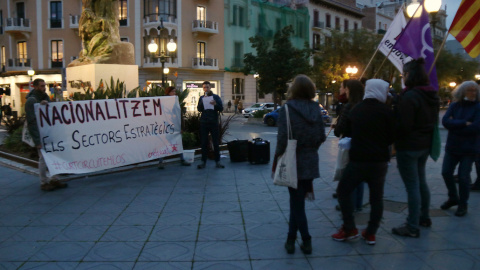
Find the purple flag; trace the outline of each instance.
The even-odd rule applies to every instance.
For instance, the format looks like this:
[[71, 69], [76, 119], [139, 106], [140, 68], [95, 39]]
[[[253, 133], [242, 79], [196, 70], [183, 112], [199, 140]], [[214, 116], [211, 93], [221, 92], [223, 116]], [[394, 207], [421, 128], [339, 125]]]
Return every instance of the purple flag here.
[[[422, 57], [425, 59], [425, 67], [427, 74], [434, 62], [434, 57], [435, 59], [429, 20], [429, 16], [422, 3], [414, 15], [407, 24], [404, 30], [400, 35], [397, 40], [394, 48], [415, 59]], [[431, 86], [435, 88], [438, 92], [438, 83], [436, 70], [435, 66], [429, 76]]]

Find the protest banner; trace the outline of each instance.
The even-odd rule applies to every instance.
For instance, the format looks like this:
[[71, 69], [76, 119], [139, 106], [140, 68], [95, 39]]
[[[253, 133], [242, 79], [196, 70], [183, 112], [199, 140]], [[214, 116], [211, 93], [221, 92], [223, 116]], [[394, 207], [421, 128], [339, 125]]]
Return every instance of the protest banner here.
[[176, 96], [162, 97], [132, 98], [49, 103], [45, 105], [35, 104], [35, 109], [42, 147], [42, 152], [49, 170], [52, 175], [64, 173], [71, 174], [87, 173], [151, 160], [183, 152], [181, 133], [181, 110]]

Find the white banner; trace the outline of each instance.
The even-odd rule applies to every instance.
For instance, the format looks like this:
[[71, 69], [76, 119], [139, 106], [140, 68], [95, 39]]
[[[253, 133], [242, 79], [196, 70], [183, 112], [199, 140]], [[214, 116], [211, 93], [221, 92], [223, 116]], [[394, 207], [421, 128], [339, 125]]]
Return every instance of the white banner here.
[[183, 152], [181, 133], [181, 114], [178, 97], [174, 96], [162, 97], [134, 98], [49, 103], [45, 105], [35, 104], [35, 109], [42, 147], [42, 152], [49, 170], [52, 175], [64, 173], [73, 174], [93, 172], [155, 159]]
[[403, 6], [402, 6], [387, 31], [379, 45], [379, 49], [392, 63], [400, 72], [402, 75], [403, 71], [403, 63], [409, 62], [411, 59], [410, 57], [395, 49], [392, 50], [396, 42], [396, 39], [400, 34], [406, 26], [406, 22], [404, 14]]

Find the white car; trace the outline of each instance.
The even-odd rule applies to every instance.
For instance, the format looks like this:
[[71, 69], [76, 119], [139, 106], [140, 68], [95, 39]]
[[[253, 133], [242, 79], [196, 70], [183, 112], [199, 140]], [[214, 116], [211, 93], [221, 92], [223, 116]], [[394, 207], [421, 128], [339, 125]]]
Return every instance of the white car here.
[[247, 118], [254, 115], [251, 114], [259, 110], [265, 110], [268, 112], [269, 112], [273, 111], [275, 106], [274, 103], [256, 103], [249, 107], [244, 109], [242, 112], [243, 116], [246, 118]]

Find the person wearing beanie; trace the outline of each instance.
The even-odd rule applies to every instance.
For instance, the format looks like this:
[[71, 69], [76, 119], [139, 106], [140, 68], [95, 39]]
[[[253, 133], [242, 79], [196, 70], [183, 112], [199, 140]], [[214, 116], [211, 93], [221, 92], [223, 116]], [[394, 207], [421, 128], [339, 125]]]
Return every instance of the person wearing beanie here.
[[338, 185], [337, 192], [344, 223], [337, 233], [333, 234], [332, 238], [337, 241], [342, 241], [354, 239], [360, 235], [356, 227], [353, 214], [354, 208], [351, 198], [352, 193], [359, 183], [365, 182], [369, 185], [371, 212], [367, 228], [361, 234], [367, 244], [372, 245], [376, 243], [375, 235], [378, 229], [383, 213], [383, 198], [385, 178], [390, 158], [389, 147], [394, 142], [394, 116], [389, 106], [385, 104], [388, 95], [389, 83], [379, 79], [371, 79], [366, 82], [364, 99], [351, 110], [348, 126], [351, 130], [351, 146], [349, 154], [350, 160]]

